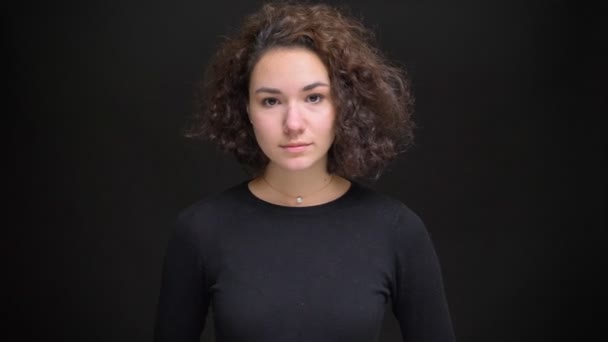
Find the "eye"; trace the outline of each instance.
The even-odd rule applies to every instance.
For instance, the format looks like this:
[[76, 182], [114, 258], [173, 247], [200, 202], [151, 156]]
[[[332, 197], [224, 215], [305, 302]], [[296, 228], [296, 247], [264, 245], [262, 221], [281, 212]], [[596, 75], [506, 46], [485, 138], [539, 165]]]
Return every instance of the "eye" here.
[[320, 94], [311, 94], [307, 96], [306, 101], [312, 103], [317, 103], [321, 102], [324, 98], [324, 96]]
[[262, 103], [263, 105], [268, 107], [273, 106], [279, 103], [278, 99], [274, 98], [264, 98], [262, 101]]

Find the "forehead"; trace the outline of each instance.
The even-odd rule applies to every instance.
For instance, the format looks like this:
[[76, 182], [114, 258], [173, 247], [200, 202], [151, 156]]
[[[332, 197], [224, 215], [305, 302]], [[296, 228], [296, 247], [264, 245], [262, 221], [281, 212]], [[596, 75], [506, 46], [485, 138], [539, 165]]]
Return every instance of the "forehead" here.
[[302, 48], [274, 48], [264, 53], [253, 68], [250, 80], [250, 86], [272, 86], [276, 87], [294, 85], [299, 86], [319, 82], [329, 83], [329, 77], [327, 69], [319, 57], [312, 51]]

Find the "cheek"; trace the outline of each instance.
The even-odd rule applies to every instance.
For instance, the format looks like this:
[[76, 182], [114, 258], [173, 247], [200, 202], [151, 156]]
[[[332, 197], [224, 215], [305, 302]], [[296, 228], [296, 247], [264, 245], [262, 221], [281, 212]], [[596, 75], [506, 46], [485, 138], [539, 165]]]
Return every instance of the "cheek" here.
[[274, 128], [272, 123], [267, 121], [257, 119], [253, 119], [252, 122], [254, 133], [258, 141], [263, 141], [271, 139], [276, 133], [276, 128]]
[[328, 119], [325, 127], [326, 132], [331, 136], [331, 140], [333, 141], [333, 139], [335, 136], [335, 134], [337, 122], [335, 115], [335, 114], [332, 113]]

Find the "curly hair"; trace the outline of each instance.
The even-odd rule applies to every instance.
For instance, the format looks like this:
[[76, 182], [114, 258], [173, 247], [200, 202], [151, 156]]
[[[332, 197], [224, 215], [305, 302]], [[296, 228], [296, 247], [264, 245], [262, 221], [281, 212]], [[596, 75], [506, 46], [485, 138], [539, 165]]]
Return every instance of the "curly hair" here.
[[262, 55], [270, 49], [281, 47], [302, 47], [314, 52], [327, 67], [331, 85], [331, 95], [336, 107], [335, 139], [328, 153], [328, 172], [348, 178], [377, 179], [388, 163], [412, 144], [414, 124], [411, 119], [413, 99], [405, 70], [390, 63], [378, 49], [374, 34], [358, 20], [345, 14], [345, 11], [323, 4], [268, 3], [247, 18], [236, 35], [224, 40], [210, 63], [200, 88], [198, 110], [194, 115], [192, 125], [186, 136], [207, 140], [217, 144], [224, 151], [232, 153], [248, 172], [256, 175], [262, 172], [269, 161], [258, 145], [246, 111], [250, 73]]

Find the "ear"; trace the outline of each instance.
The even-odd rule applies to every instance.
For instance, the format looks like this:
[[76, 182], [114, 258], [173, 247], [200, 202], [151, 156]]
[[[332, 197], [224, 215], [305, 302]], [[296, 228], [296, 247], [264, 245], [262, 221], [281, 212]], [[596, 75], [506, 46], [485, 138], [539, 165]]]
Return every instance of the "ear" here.
[[246, 108], [246, 110], [248, 118], [251, 124], [253, 124], [253, 123], [250, 116], [249, 107], [247, 103]]

